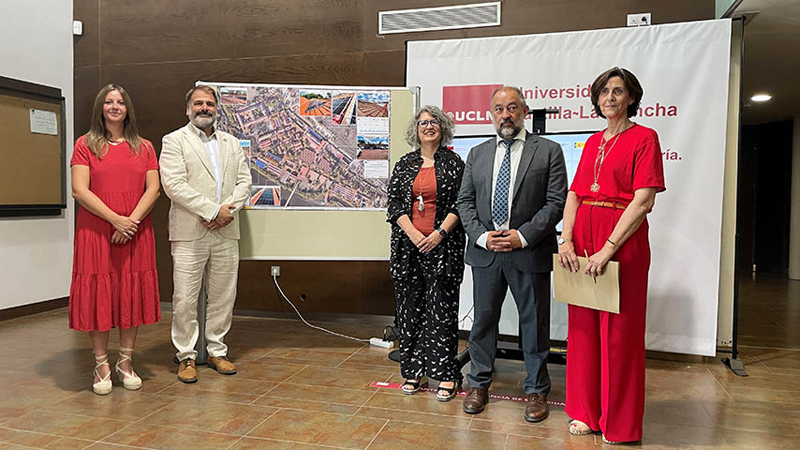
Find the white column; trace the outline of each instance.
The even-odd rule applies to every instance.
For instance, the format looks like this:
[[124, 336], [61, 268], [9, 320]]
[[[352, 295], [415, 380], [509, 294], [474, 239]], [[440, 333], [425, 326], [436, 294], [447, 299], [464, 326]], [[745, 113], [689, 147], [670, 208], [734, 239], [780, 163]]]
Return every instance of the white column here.
[[789, 264], [789, 278], [795, 280], [800, 280], [800, 116], [795, 116], [793, 127], [793, 145], [791, 189], [790, 237]]

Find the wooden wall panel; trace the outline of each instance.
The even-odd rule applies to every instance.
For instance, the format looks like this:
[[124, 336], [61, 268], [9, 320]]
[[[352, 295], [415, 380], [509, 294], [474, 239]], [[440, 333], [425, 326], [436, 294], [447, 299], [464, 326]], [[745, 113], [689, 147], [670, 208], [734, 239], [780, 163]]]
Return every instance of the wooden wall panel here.
[[[626, 14], [651, 11], [655, 23], [712, 19], [714, 14], [714, 0], [551, 0], [547, 1], [503, 0], [502, 26], [494, 27], [379, 36], [377, 32], [378, 11], [484, 2], [480, 0], [455, 1], [407, 0], [401, 3], [391, 0], [199, 0], [188, 2], [105, 0], [74, 0], [75, 19], [84, 21], [84, 36], [75, 40], [75, 136], [87, 132], [91, 103], [100, 85], [111, 82], [122, 84], [131, 92], [141, 132], [160, 152], [161, 136], [185, 124], [183, 94], [197, 80], [291, 84], [397, 86], [405, 83], [405, 41], [410, 40], [498, 36], [605, 28], [623, 26]], [[294, 301], [302, 292], [308, 297], [297, 305], [304, 312], [352, 313], [394, 315], [393, 291], [387, 262], [269, 261], [243, 261], [240, 268], [238, 310], [289, 312], [288, 306], [278, 298], [269, 275], [270, 265], [281, 265], [281, 284]], [[161, 196], [153, 212], [162, 301], [170, 301], [172, 288], [171, 279], [172, 266], [167, 231], [168, 198]]]
[[405, 86], [405, 49], [400, 50], [368, 52], [364, 53], [362, 68], [363, 80], [363, 85], [370, 86]]
[[286, 312], [292, 311], [289, 305], [285, 303], [275, 287], [270, 272], [271, 265], [281, 266], [281, 275], [278, 280], [284, 293], [302, 311], [321, 311], [335, 313], [357, 313], [380, 315], [394, 315], [394, 304], [385, 300], [393, 298], [393, 293], [386, 283], [389, 271], [388, 262], [319, 261], [315, 262], [301, 261], [242, 261], [240, 266], [239, 289], [236, 308], [242, 310], [266, 310]]
[[[75, 67], [74, 72], [74, 84], [73, 88], [75, 93], [74, 102], [74, 133], [75, 139], [86, 133], [89, 129], [91, 121], [92, 108], [95, 96], [99, 90], [100, 86], [100, 67], [96, 65], [91, 66]], [[68, 143], [68, 147], [72, 147], [72, 143]]]
[[[99, 8], [100, 0], [78, 0], [74, 2], [73, 19], [82, 21], [83, 25], [83, 36], [74, 37], [74, 66], [78, 68], [86, 66], [96, 66], [100, 64], [99, 55], [100, 51], [99, 30]], [[74, 92], [78, 93], [77, 88]]]
[[362, 263], [362, 277], [363, 279], [359, 309], [366, 311], [375, 311], [369, 314], [394, 315], [395, 310], [394, 295], [394, 290], [391, 278], [389, 274], [389, 265], [388, 261], [381, 262], [375, 261], [366, 261]]
[[108, 64], [225, 59], [304, 54], [345, 53], [359, 50], [361, 41], [361, 1], [281, 0], [215, 0], [173, 1], [153, 0], [147, 1], [105, 0], [101, 9], [101, 52], [103, 63]]

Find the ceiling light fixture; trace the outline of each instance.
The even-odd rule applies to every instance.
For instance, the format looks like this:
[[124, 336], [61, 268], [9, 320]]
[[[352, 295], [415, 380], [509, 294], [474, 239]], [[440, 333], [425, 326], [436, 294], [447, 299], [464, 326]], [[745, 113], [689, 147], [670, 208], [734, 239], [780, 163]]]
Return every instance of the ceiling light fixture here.
[[771, 100], [772, 96], [768, 94], [764, 93], [759, 93], [761, 94], [756, 94], [751, 97], [751, 100], [755, 102], [765, 102]]

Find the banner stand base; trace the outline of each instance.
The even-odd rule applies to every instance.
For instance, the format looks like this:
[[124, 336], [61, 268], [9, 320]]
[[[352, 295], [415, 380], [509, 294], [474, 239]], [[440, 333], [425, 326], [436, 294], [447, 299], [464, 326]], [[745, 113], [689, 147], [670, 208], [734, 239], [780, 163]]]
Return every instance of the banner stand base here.
[[743, 362], [737, 358], [730, 358], [726, 357], [720, 361], [725, 365], [736, 375], [742, 377], [747, 377], [749, 376], [745, 369]]

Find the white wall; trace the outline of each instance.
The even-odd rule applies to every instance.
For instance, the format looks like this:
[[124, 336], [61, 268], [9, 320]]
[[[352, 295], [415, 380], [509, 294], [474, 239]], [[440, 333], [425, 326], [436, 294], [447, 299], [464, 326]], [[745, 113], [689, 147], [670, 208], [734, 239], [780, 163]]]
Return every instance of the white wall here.
[[[67, 163], [72, 152], [73, 136], [73, 44], [72, 28], [73, 0], [0, 0], [3, 12], [0, 19], [0, 75], [59, 88], [66, 101], [66, 127]], [[29, 304], [68, 296], [70, 280], [74, 226], [74, 203], [68, 193], [68, 209], [59, 217], [35, 218], [0, 218], [0, 309]], [[14, 164], [12, 160], [2, 164]]]

